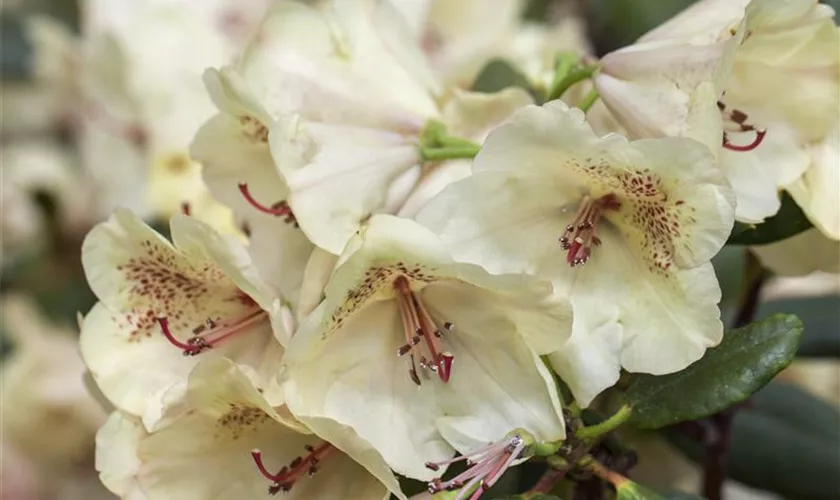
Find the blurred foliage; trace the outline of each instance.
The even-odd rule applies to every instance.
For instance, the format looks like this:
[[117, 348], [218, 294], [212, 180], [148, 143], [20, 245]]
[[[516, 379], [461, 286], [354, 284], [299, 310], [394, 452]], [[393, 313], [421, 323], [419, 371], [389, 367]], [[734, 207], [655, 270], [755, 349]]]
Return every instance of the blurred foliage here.
[[636, 376], [624, 397], [633, 408], [631, 422], [642, 428], [657, 428], [689, 420], [695, 420], [717, 413], [745, 400], [765, 385], [794, 359], [802, 331], [802, 323], [796, 316], [779, 314], [726, 333], [721, 344], [707, 351], [701, 359], [680, 372], [662, 376], [641, 374]]
[[797, 355], [805, 357], [840, 357], [840, 310], [838, 306], [840, 299], [836, 294], [831, 296], [813, 297], [789, 298], [765, 302], [758, 309], [757, 318], [760, 319], [776, 313], [788, 313], [797, 315], [802, 321], [804, 325], [804, 333]]
[[693, 0], [588, 0], [584, 2], [586, 19], [589, 25], [589, 33], [598, 55], [602, 55], [621, 47], [633, 43], [637, 38], [674, 15], [693, 2]]
[[[840, 415], [836, 408], [791, 385], [774, 382], [760, 391], [750, 400], [750, 404], [735, 416], [728, 468], [729, 477], [753, 487], [773, 492], [790, 499], [819, 499], [840, 497], [836, 472], [840, 469]], [[701, 464], [704, 458], [701, 444], [674, 429], [669, 429], [666, 434], [672, 442], [693, 461]]]
[[31, 57], [31, 47], [26, 39], [20, 13], [4, 11], [0, 19], [0, 48], [0, 71], [4, 80], [25, 78], [30, 72], [29, 62]]
[[511, 65], [500, 59], [493, 59], [484, 66], [475, 80], [472, 87], [472, 91], [487, 93], [493, 93], [509, 87], [520, 87], [528, 91], [533, 95], [536, 92], [530, 87], [530, 83], [527, 77]]

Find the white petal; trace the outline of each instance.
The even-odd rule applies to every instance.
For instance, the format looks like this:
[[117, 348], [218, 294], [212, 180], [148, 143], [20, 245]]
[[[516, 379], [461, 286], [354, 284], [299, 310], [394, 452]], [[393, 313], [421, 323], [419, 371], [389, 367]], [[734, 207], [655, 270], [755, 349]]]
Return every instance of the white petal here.
[[810, 161], [807, 152], [803, 151], [797, 142], [794, 132], [779, 123], [770, 126], [760, 146], [753, 151], [743, 152], [730, 151], [724, 148], [720, 149], [720, 166], [730, 183], [736, 196], [736, 220], [748, 223], [760, 223], [777, 212], [780, 206], [780, 201], [778, 192], [780, 188], [793, 182], [800, 177], [809, 165]]
[[385, 215], [377, 215], [372, 218], [359, 234], [349, 242], [325, 290], [326, 306], [329, 313], [344, 317], [384, 290], [385, 296], [393, 296], [393, 292], [387, 289], [391, 284], [390, 279], [394, 273], [416, 270], [418, 274], [427, 274], [432, 278], [442, 265], [451, 264], [452, 259], [435, 234], [411, 220]]
[[135, 480], [142, 465], [137, 455], [138, 445], [146, 433], [141, 422], [136, 419], [119, 412], [113, 412], [103, 427], [98, 432], [96, 438], [96, 469], [103, 484], [112, 492], [122, 498], [139, 500], [147, 498]]
[[456, 91], [452, 99], [448, 101], [443, 110], [442, 120], [447, 126], [447, 132], [454, 137], [468, 138], [481, 142], [492, 128], [498, 125], [508, 118], [516, 109], [533, 103], [533, 99], [524, 89], [517, 87], [512, 87], [490, 94], [476, 92]]
[[310, 256], [305, 268], [296, 317], [300, 320], [302, 320], [315, 310], [324, 298], [324, 291], [335, 268], [338, 260], [337, 256], [316, 247]]
[[[524, 272], [535, 274], [545, 260], [563, 260], [558, 241], [565, 228], [565, 220], [557, 215], [557, 204], [563, 205], [563, 186], [550, 185], [538, 177], [515, 176], [505, 172], [479, 172], [466, 179], [450, 185], [426, 205], [417, 216], [417, 220], [437, 234], [456, 260], [478, 263], [492, 273], [507, 273]], [[570, 202], [576, 192], [570, 189], [567, 198]], [[522, 241], [530, 242], [523, 246]]]
[[[513, 171], [528, 174], [537, 174], [560, 170], [555, 166], [577, 153], [589, 154], [594, 150], [608, 149], [627, 142], [622, 138], [612, 134], [600, 139], [586, 121], [583, 112], [576, 108], [570, 109], [563, 101], [553, 101], [543, 106], [526, 106], [517, 110], [508, 121], [492, 131], [474, 162], [474, 171], [497, 170]], [[529, 151], [527, 157], [518, 154], [525, 148]]]
[[[516, 308], [505, 304], [505, 298], [470, 285], [455, 283], [439, 282], [426, 287], [419, 295], [434, 318], [450, 321], [454, 324], [454, 330], [443, 335], [442, 344], [454, 357], [451, 379], [445, 384], [436, 384], [437, 402], [450, 425], [458, 425], [451, 420], [463, 419], [478, 424], [476, 439], [469, 442], [449, 442], [462, 453], [501, 439], [514, 428], [523, 428], [542, 441], [559, 441], [565, 434], [555, 383], [537, 355], [526, 346], [522, 330], [528, 326], [520, 324], [508, 311]], [[558, 331], [557, 335], [562, 338], [566, 332]]]
[[803, 176], [786, 188], [815, 226], [830, 238], [835, 240], [840, 239], [840, 198], [836, 188], [840, 183], [840, 127], [836, 124], [822, 142], [812, 146], [810, 150], [811, 158], [811, 164]]
[[188, 255], [192, 261], [209, 260], [216, 264], [226, 276], [241, 290], [259, 304], [262, 309], [266, 310], [270, 309], [274, 296], [262, 280], [245, 248], [234, 238], [220, 234], [212, 229], [209, 225], [189, 216], [179, 214], [170, 219], [172, 241], [178, 249]]
[[[568, 342], [549, 356], [551, 366], [569, 387], [577, 403], [583, 407], [588, 406], [595, 397], [605, 389], [614, 385], [619, 379], [621, 366], [620, 365], [622, 330], [620, 323], [608, 321], [588, 331], [583, 327], [576, 328], [575, 332]], [[595, 319], [581, 316], [582, 321]]]
[[[347, 4], [333, 1], [322, 10], [291, 1], [273, 5], [260, 28], [260, 35], [254, 39], [235, 69], [276, 119], [290, 113], [300, 113], [309, 119], [334, 123], [346, 123], [390, 129], [421, 126], [425, 119], [436, 114], [435, 104], [425, 86], [430, 83], [411, 67], [419, 58], [407, 56], [410, 42], [397, 42], [392, 23], [386, 23], [390, 6], [369, 0]], [[412, 38], [406, 29], [402, 36]], [[429, 72], [420, 70], [421, 75]]]
[[270, 124], [273, 120], [272, 116], [265, 108], [258, 98], [251, 90], [241, 75], [233, 67], [225, 67], [219, 70], [212, 68], [206, 69], [203, 76], [204, 83], [211, 98], [220, 111], [236, 118], [251, 117], [264, 125]]
[[648, 42], [673, 39], [686, 39], [691, 40], [695, 43], [711, 43], [729, 35], [729, 30], [738, 27], [745, 15], [745, 9], [751, 0], [704, 0], [695, 3], [664, 23], [660, 25], [640, 38], [638, 42]]
[[[310, 434], [301, 434], [279, 421], [280, 415], [272, 410], [246, 378], [228, 363], [219, 360], [199, 365], [191, 376], [185, 399], [171, 407], [175, 414], [166, 419], [167, 425], [144, 437], [137, 446], [137, 455], [143, 465], [137, 472], [137, 482], [153, 498], [173, 499], [230, 498], [266, 498], [270, 481], [262, 477], [250, 456], [251, 449], [260, 449], [264, 462], [269, 469], [278, 469], [304, 453], [306, 445], [322, 446], [323, 441]], [[286, 496], [293, 499], [330, 498], [352, 491], [360, 498], [382, 499], [386, 491], [382, 484], [346, 455], [335, 452], [320, 461], [317, 479], [311, 480], [305, 472]]]
[[197, 356], [188, 357], [156, 331], [135, 335], [136, 329], [125, 323], [120, 313], [114, 313], [99, 302], [86, 316], [80, 338], [82, 356], [98, 386], [106, 397], [120, 410], [138, 417], [148, 416], [148, 425], [154, 425], [154, 415], [160, 415], [163, 394], [173, 385], [183, 382], [199, 360], [211, 357], [225, 356], [250, 367], [262, 386], [274, 375], [272, 367], [263, 365], [263, 361], [282, 349], [274, 338], [272, 330], [267, 321], [258, 327], [229, 339], [219, 346]]
[[471, 160], [451, 160], [435, 166], [429, 170], [425, 171], [417, 182], [416, 186], [400, 208], [396, 215], [407, 218], [414, 218], [424, 206], [447, 186], [452, 183], [465, 178], [471, 174], [472, 164]]
[[384, 211], [390, 186], [400, 175], [419, 164], [419, 153], [416, 147], [400, 135], [363, 128], [310, 123], [302, 128], [292, 123], [284, 123], [272, 130], [270, 139], [274, 158], [290, 189], [289, 203], [301, 227], [316, 245], [335, 254], [339, 254], [348, 240], [358, 229], [362, 221], [372, 214]]
[[217, 114], [202, 126], [197, 133], [190, 148], [190, 155], [202, 164], [203, 178], [214, 197], [229, 206], [238, 214], [249, 214], [257, 211], [246, 200], [238, 187], [240, 183], [247, 183], [249, 191], [255, 199], [268, 206], [287, 197], [288, 191], [282, 178], [276, 171], [267, 143], [256, 140], [243, 132], [242, 126], [236, 118], [226, 114]]
[[[633, 215], [640, 214], [643, 220], [637, 222], [626, 221], [653, 241], [661, 237], [665, 246], [673, 245], [674, 259], [680, 266], [690, 267], [706, 262], [719, 252], [729, 235], [734, 222], [735, 196], [728, 182], [716, 164], [710, 151], [700, 143], [692, 139], [668, 138], [664, 139], [646, 139], [632, 142], [627, 147], [611, 151], [610, 161], [629, 170], [635, 170], [641, 183], [650, 182], [650, 174], [659, 178], [658, 185], [665, 195], [665, 200], [658, 204], [670, 217], [671, 223], [680, 224], [660, 235], [653, 226], [656, 222], [644, 217], [644, 204], [648, 199], [643, 196], [638, 198], [626, 197], [628, 204], [638, 203], [632, 210]], [[630, 187], [632, 182], [627, 182], [626, 187]]]
[[749, 249], [759, 257], [763, 266], [782, 276], [797, 276], [806, 275], [816, 271], [822, 271], [832, 273], [840, 273], [840, 242], [827, 237], [817, 229], [810, 229], [802, 233], [778, 242], [766, 245], [754, 246]]
[[396, 353], [406, 340], [395, 301], [381, 301], [369, 305], [346, 320], [340, 328], [325, 332], [319, 324], [326, 320], [323, 306], [314, 312], [292, 340], [286, 355], [288, 365], [286, 391], [289, 407], [298, 418], [325, 417], [350, 427], [363, 439], [370, 443], [396, 472], [421, 480], [428, 480], [436, 475], [423, 465], [428, 461], [439, 462], [451, 456], [452, 449], [437, 432], [434, 421], [441, 414], [434, 402], [434, 381], [430, 380], [418, 387], [409, 376], [410, 361]]
[[[317, 434], [345, 453], [366, 469], [371, 474], [394, 495], [401, 500], [406, 500], [406, 496], [401, 490], [400, 486], [394, 474], [385, 462], [382, 456], [366, 442], [360, 438], [350, 427], [342, 425], [330, 419], [314, 417], [301, 419], [305, 424]], [[385, 499], [390, 498], [390, 494], [385, 492]], [[375, 498], [372, 494], [369, 498]]]

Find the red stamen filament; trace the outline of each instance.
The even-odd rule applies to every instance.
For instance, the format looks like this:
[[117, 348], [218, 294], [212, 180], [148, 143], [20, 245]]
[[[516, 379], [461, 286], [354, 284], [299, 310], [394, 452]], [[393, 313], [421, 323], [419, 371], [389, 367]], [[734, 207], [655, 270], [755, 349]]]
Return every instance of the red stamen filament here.
[[[425, 341], [425, 346], [429, 354], [428, 358], [421, 352], [419, 363], [422, 368], [437, 373], [441, 381], [445, 383], [449, 381], [454, 357], [451, 353], [443, 351], [439, 340], [442, 336], [442, 332], [436, 325], [430, 313], [420, 299], [411, 291], [409, 282], [404, 276], [400, 276], [395, 279], [393, 284], [407, 343], [398, 350], [399, 357], [410, 353], [411, 366], [409, 373], [412, 379], [417, 385], [421, 384], [417, 371], [414, 350], [421, 340]], [[447, 322], [444, 326], [444, 330], [451, 331], [454, 325]]]
[[279, 491], [289, 491], [296, 481], [298, 480], [306, 473], [310, 476], [314, 476], [317, 472], [318, 465], [325, 459], [338, 450], [329, 443], [324, 443], [317, 447], [307, 446], [306, 448], [309, 454], [303, 458], [299, 457], [294, 460], [288, 465], [283, 467], [276, 474], [269, 472], [263, 461], [260, 450], [254, 450], [250, 453], [259, 471], [264, 477], [273, 483], [269, 488], [269, 494], [275, 494]]
[[258, 210], [269, 215], [280, 216], [293, 216], [291, 209], [288, 204], [284, 201], [279, 202], [269, 207], [256, 200], [251, 193], [247, 183], [243, 182], [238, 184], [239, 190], [248, 203]]
[[588, 195], [582, 199], [575, 218], [572, 223], [566, 226], [564, 234], [559, 239], [562, 249], [567, 251], [567, 263], [573, 267], [584, 264], [590, 259], [592, 246], [599, 246], [601, 242], [597, 235], [597, 226], [606, 210], [616, 210], [621, 207], [615, 195], [609, 194], [594, 200]]
[[185, 356], [191, 356], [199, 354], [205, 350], [216, 346], [221, 342], [241, 332], [254, 324], [267, 318], [266, 312], [262, 310], [256, 310], [230, 320], [214, 321], [208, 319], [206, 325], [201, 325], [193, 330], [193, 336], [185, 342], [179, 340], [172, 332], [166, 317], [156, 318], [163, 334], [170, 343], [182, 350]]

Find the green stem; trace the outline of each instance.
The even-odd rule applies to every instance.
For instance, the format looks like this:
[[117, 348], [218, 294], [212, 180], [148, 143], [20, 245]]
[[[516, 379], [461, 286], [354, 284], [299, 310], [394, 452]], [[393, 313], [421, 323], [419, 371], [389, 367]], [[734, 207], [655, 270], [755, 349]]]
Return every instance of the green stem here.
[[585, 114], [593, 106], [600, 96], [599, 92], [593, 87], [587, 94], [578, 106]]
[[558, 99], [573, 85], [589, 78], [599, 69], [597, 65], [593, 65], [577, 69], [569, 73], [561, 80], [557, 84], [552, 86], [548, 96], [548, 101]]
[[612, 431], [624, 423], [632, 414], [632, 408], [628, 405], [623, 405], [618, 411], [606, 420], [598, 424], [581, 428], [574, 433], [579, 439], [589, 439], [597, 437]]
[[555, 88], [562, 80], [566, 78], [577, 62], [579, 57], [572, 53], [561, 53], [556, 56], [555, 63], [555, 70], [553, 78], [549, 88], [549, 90]]
[[421, 157], [424, 162], [434, 162], [452, 159], [474, 158], [478, 153], [480, 149], [479, 145], [470, 143], [469, 145], [465, 145], [430, 148], [421, 148]]

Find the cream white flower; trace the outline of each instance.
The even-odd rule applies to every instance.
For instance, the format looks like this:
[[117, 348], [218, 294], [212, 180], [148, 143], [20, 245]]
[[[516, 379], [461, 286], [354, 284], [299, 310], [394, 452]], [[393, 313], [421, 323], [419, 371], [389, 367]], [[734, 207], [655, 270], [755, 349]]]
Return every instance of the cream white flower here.
[[835, 241], [840, 240], [840, 194], [836, 188], [840, 183], [840, 121], [837, 121], [822, 140], [811, 144], [807, 149], [810, 159], [810, 165], [803, 175], [786, 186], [787, 190], [816, 227], [827, 237]]
[[[205, 80], [218, 108], [240, 123], [240, 132], [257, 141], [267, 141], [271, 129], [271, 148], [275, 163], [290, 192], [286, 200], [302, 229], [317, 246], [337, 255], [362, 221], [374, 212], [391, 211], [405, 200], [406, 192], [392, 192], [392, 186], [413, 186], [398, 179], [419, 175], [418, 136], [427, 120], [439, 114], [433, 95], [435, 85], [401, 18], [384, 2], [369, 0], [357, 2], [327, 2], [316, 8], [297, 2], [281, 2], [272, 7], [252, 42], [235, 65], [207, 73]], [[285, 199], [282, 189], [272, 194], [267, 187], [253, 196], [264, 195], [266, 205]], [[200, 157], [209, 156], [197, 142], [192, 151]]]
[[103, 482], [111, 491], [126, 499], [146, 499], [269, 498], [281, 490], [288, 499], [341, 498], [384, 500], [390, 496], [389, 489], [404, 499], [394, 476], [375, 453], [369, 450], [365, 455], [366, 461], [357, 463], [342, 452], [342, 447], [356, 446], [362, 449], [363, 443], [346, 430], [344, 441], [329, 443], [310, 433], [282, 407], [275, 410], [249, 381], [233, 364], [223, 359], [214, 359], [201, 362], [190, 375], [187, 390], [170, 398], [161, 423], [149, 433], [136, 418], [116, 411], [97, 435], [97, 469]]
[[630, 371], [662, 374], [680, 370], [701, 357], [706, 348], [720, 342], [723, 329], [719, 316], [720, 290], [709, 259], [720, 250], [733, 225], [733, 195], [707, 148], [692, 139], [663, 139], [629, 142], [617, 135], [598, 137], [584, 120], [583, 113], [556, 100], [541, 107], [531, 106], [518, 110], [509, 122], [492, 131], [475, 161], [473, 176], [449, 186], [418, 215], [418, 220], [436, 231], [458, 261], [477, 262], [492, 272], [523, 272], [551, 278], [557, 293], [569, 298], [576, 313], [571, 341], [536, 347], [541, 355], [552, 351], [552, 363], [582, 404], [588, 404], [594, 396], [617, 380], [621, 366]]
[[551, 300], [550, 284], [523, 275], [491, 276], [478, 266], [454, 263], [434, 234], [411, 220], [376, 214], [349, 245], [326, 289], [326, 299], [294, 336], [284, 359], [287, 403], [292, 412], [325, 439], [331, 440], [331, 431], [310, 419], [326, 418], [350, 427], [375, 448], [395, 471], [418, 479], [431, 479], [432, 474], [423, 463], [447, 460], [455, 450], [465, 452], [501, 439], [514, 428], [524, 428], [540, 440], [557, 441], [565, 436], [555, 385], [547, 369], [525, 342], [524, 336], [537, 344], [559, 343], [569, 334], [570, 314], [567, 302]]
[[833, 273], [840, 273], [840, 242], [827, 237], [817, 229], [813, 228], [804, 232], [781, 241], [765, 245], [754, 246], [749, 249], [757, 255], [762, 265], [766, 268], [781, 276], [799, 276], [818, 271]]
[[94, 182], [104, 187], [98, 199], [102, 213], [109, 213], [116, 207], [128, 207], [145, 216], [150, 214], [168, 216], [187, 206], [191, 214], [227, 231], [232, 231], [229, 212], [211, 198], [202, 184], [199, 164], [187, 156], [188, 145], [201, 123], [213, 115], [214, 107], [203, 86], [202, 73], [206, 67], [226, 63], [251, 33], [268, 0], [189, 2], [166, 2], [147, 0], [133, 2], [89, 0], [82, 5], [84, 15], [82, 48], [76, 73], [81, 92], [76, 104], [76, 112], [82, 122], [81, 141], [85, 167], [90, 173]]
[[147, 425], [152, 425], [159, 415], [161, 396], [170, 386], [182, 382], [201, 357], [224, 356], [234, 360], [253, 377], [260, 388], [268, 390], [283, 349], [278, 341], [285, 342], [289, 336], [280, 299], [268, 289], [252, 266], [244, 248], [212, 230], [208, 225], [184, 215], [177, 215], [170, 221], [174, 246], [128, 211], [119, 210], [107, 221], [96, 226], [84, 240], [82, 260], [89, 285], [100, 301], [84, 319], [81, 337], [82, 354], [95, 380], [107, 398], [121, 410], [147, 419]]
[[705, 142], [716, 154], [737, 195], [737, 218], [745, 222], [758, 223], [777, 212], [780, 205], [777, 191], [798, 179], [809, 165], [808, 149], [828, 135], [840, 103], [838, 80], [840, 46], [831, 8], [811, 0], [782, 1], [776, 0], [706, 0], [693, 5], [681, 14], [642, 37], [636, 44], [605, 56], [595, 83], [605, 102], [629, 131], [637, 137], [688, 136]]
[[38, 473], [52, 481], [79, 472], [73, 468], [88, 457], [92, 449], [91, 441], [98, 427], [104, 423], [107, 413], [87, 392], [83, 379], [85, 367], [79, 354], [73, 332], [54, 326], [40, 314], [35, 303], [20, 295], [9, 295], [4, 298], [1, 308], [4, 330], [8, 332], [13, 350], [11, 356], [4, 360], [0, 376], [0, 389], [3, 395], [3, 410], [2, 429], [4, 442], [12, 444], [38, 468]]

